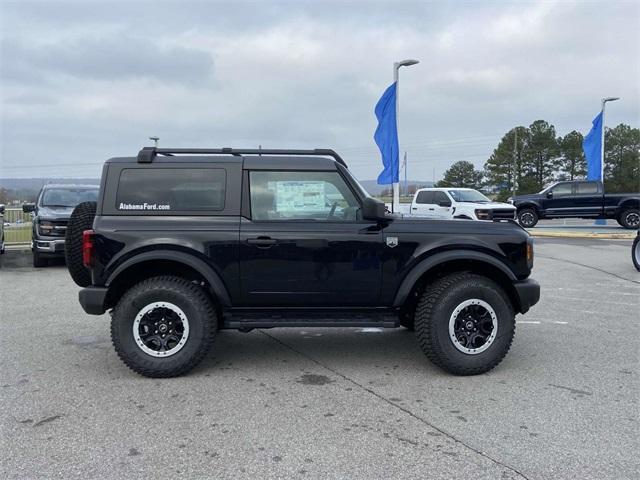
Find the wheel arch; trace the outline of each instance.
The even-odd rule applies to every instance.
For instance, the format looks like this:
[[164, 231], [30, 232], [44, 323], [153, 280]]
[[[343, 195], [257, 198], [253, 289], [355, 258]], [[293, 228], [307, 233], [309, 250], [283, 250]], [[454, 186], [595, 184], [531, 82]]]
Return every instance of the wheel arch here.
[[516, 311], [520, 310], [519, 298], [513, 283], [517, 281], [515, 274], [500, 260], [486, 253], [474, 251], [459, 250], [442, 252], [425, 259], [415, 266], [404, 279], [396, 293], [393, 306], [405, 309], [412, 309], [420, 291], [435, 280], [452, 273], [463, 272], [470, 272], [485, 276], [493, 280], [504, 289]]
[[183, 252], [168, 250], [155, 250], [138, 254], [119, 265], [109, 276], [105, 284], [108, 289], [108, 293], [105, 302], [105, 308], [110, 308], [114, 306], [127, 289], [144, 279], [162, 275], [174, 275], [198, 282], [205, 286], [213, 300], [222, 308], [232, 305], [228, 290], [220, 277], [211, 266], [207, 265], [203, 260]]
[[631, 208], [640, 209], [640, 198], [636, 197], [627, 197], [623, 199], [622, 199], [619, 205], [620, 210], [620, 214], [622, 214], [625, 209]]
[[541, 208], [540, 207], [537, 203], [530, 201], [516, 205], [516, 212], [518, 213], [525, 209], [531, 209], [535, 210], [538, 215], [540, 215]]

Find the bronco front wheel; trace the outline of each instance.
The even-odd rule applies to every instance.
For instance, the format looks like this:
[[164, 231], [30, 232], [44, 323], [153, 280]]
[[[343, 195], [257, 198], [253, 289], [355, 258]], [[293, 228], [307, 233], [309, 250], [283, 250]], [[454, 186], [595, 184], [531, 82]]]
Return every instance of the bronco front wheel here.
[[416, 309], [415, 326], [419, 343], [423, 351], [432, 362], [448, 372], [458, 375], [474, 375], [487, 372], [500, 363], [510, 348], [515, 331], [515, 314], [512, 306], [503, 289], [489, 278], [469, 273], [457, 273], [446, 276], [426, 287]]
[[191, 370], [205, 357], [213, 342], [217, 325], [215, 309], [210, 299], [200, 286], [180, 277], [162, 276], [145, 280], [136, 285], [123, 295], [113, 312], [111, 326], [112, 341], [118, 355], [129, 368], [142, 375], [150, 377], [171, 377], [181, 375]]

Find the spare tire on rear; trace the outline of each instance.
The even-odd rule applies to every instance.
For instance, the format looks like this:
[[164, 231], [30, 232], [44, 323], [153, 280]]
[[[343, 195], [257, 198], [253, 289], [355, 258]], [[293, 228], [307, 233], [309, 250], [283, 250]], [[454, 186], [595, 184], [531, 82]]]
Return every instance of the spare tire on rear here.
[[67, 267], [72, 278], [77, 285], [84, 287], [91, 285], [91, 276], [89, 270], [83, 265], [82, 240], [83, 232], [92, 228], [96, 210], [97, 203], [89, 201], [78, 204], [73, 211], [67, 226], [65, 241], [65, 254]]

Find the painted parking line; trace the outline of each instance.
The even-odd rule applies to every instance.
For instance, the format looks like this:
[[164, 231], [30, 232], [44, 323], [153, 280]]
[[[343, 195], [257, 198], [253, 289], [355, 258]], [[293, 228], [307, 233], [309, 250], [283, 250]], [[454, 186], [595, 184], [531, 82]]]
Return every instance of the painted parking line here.
[[549, 324], [564, 325], [568, 325], [568, 322], [564, 321], [548, 321], [528, 320], [520, 320], [515, 322], [517, 323], [515, 324], [533, 324], [537, 325], [542, 324]]

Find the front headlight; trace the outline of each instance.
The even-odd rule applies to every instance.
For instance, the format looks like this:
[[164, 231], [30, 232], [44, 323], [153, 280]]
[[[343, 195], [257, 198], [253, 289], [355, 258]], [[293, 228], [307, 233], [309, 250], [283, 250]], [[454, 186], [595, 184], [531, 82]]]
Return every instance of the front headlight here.
[[40, 234], [45, 235], [49, 235], [54, 230], [54, 226], [53, 222], [48, 221], [44, 220], [40, 220], [38, 223], [38, 229]]
[[475, 211], [476, 217], [480, 220], [491, 220], [491, 211], [489, 210], [476, 209]]

